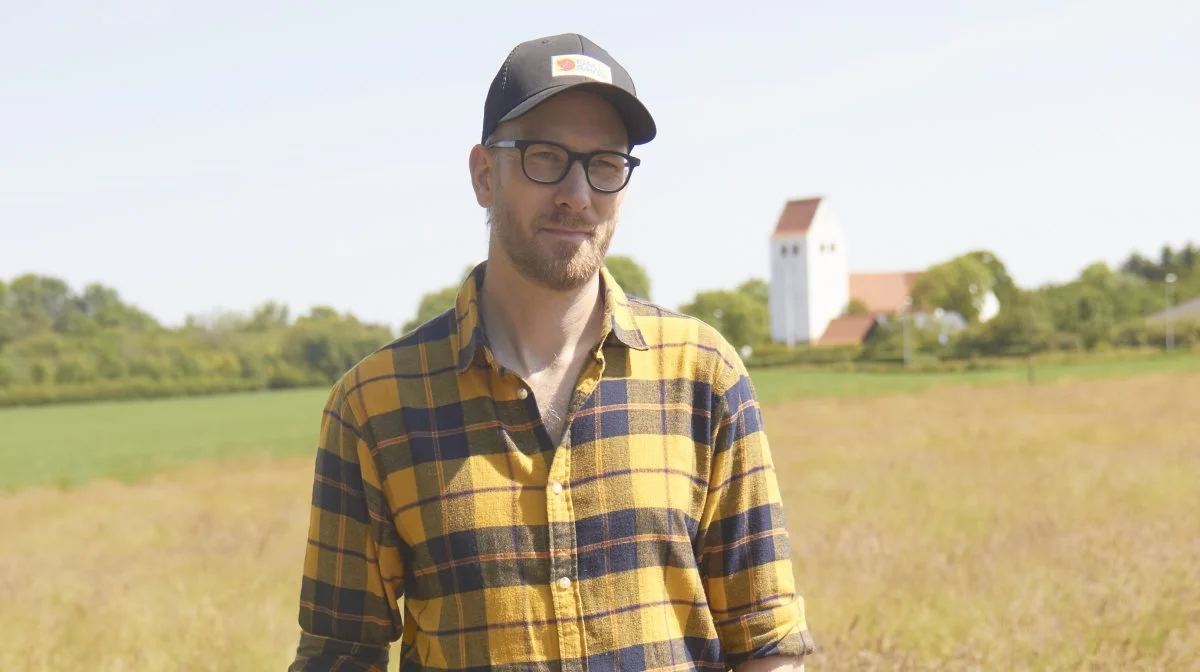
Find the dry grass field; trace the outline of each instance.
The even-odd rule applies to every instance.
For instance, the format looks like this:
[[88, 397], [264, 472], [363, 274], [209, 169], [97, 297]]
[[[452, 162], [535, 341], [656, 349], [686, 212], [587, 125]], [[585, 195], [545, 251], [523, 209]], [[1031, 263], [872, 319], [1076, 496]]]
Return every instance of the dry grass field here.
[[[1200, 670], [1200, 397], [1200, 374], [1189, 372], [984, 388], [939, 388], [916, 394], [798, 400], [768, 406], [767, 417], [792, 530], [798, 578], [821, 652], [807, 665], [810, 670]], [[295, 601], [305, 534], [311, 463], [308, 458], [268, 458], [187, 465], [135, 483], [99, 481], [67, 489], [24, 489], [0, 496], [0, 655], [5, 670], [283, 670], [296, 644]]]

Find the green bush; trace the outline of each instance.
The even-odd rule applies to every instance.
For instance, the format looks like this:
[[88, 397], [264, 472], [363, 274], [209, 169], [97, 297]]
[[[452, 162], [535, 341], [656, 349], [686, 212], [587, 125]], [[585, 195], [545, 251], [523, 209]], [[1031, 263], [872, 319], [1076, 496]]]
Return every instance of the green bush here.
[[[1149, 347], [1161, 349], [1165, 347], [1167, 334], [1167, 323], [1163, 321], [1141, 320], [1133, 320], [1122, 324], [1116, 331], [1115, 344], [1120, 347]], [[1174, 320], [1172, 327], [1175, 347], [1190, 348], [1200, 344], [1200, 318]]]
[[13, 406], [32, 406], [56, 403], [104, 401], [177, 397], [260, 390], [267, 388], [264, 381], [217, 379], [192, 379], [172, 381], [164, 381], [148, 379], [128, 379], [120, 381], [97, 381], [89, 383], [62, 385], [20, 385], [0, 387], [0, 407]]
[[815, 347], [803, 345], [790, 348], [785, 344], [775, 343], [764, 343], [752, 348], [751, 355], [745, 359], [747, 367], [765, 367], [804, 364], [843, 364], [855, 362], [862, 350], [860, 346], [841, 346]]

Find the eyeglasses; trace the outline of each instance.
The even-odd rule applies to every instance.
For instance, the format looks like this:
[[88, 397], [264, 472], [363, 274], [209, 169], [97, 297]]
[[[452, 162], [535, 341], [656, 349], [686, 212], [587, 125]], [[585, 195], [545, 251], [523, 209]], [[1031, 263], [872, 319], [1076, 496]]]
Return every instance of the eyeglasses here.
[[499, 140], [486, 145], [491, 148], [515, 148], [521, 151], [523, 173], [531, 181], [542, 184], [556, 184], [564, 179], [574, 162], [579, 161], [583, 166], [589, 185], [597, 191], [608, 193], [618, 192], [626, 186], [634, 168], [640, 165], [640, 159], [624, 153], [608, 150], [603, 150], [584, 153], [574, 152], [555, 142], [540, 140]]

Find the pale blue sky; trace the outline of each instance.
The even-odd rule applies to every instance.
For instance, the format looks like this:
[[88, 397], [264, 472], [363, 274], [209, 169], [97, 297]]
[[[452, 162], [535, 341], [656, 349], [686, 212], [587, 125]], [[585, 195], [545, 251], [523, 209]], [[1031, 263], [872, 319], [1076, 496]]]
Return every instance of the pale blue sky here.
[[850, 268], [855, 271], [919, 269], [972, 248], [992, 248], [1023, 287], [1067, 279], [1088, 263], [1200, 240], [1200, 77], [1200, 3], [1190, 0], [1043, 2], [897, 2], [473, 3], [109, 0], [78, 2], [0, 0], [0, 278], [34, 271], [61, 277], [76, 287], [98, 280], [168, 323], [218, 308], [243, 310], [273, 298], [300, 312], [321, 303], [396, 327], [413, 314], [421, 293], [455, 281], [462, 268], [484, 256], [486, 229], [468, 183], [467, 154], [477, 139], [486, 87], [509, 49], [520, 40], [575, 30], [601, 43], [628, 67], [660, 127], [659, 138], [638, 152], [642, 158], [611, 251], [632, 255], [649, 269], [655, 300], [675, 308], [700, 289], [728, 287], [767, 274], [767, 238], [786, 199], [826, 195], [847, 231]]

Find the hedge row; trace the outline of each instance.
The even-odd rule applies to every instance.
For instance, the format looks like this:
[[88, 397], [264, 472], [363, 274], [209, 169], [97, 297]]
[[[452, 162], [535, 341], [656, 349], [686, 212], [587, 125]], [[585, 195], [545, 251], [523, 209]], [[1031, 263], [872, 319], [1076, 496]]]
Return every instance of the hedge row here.
[[170, 380], [128, 379], [67, 385], [21, 385], [0, 387], [0, 407], [33, 406], [61, 403], [147, 399], [195, 396], [321, 385], [320, 381], [288, 380], [204, 379], [205, 378]]
[[[58, 403], [164, 398], [307, 387], [320, 387], [330, 384], [321, 375], [290, 372], [268, 379], [211, 378], [152, 379], [148, 378], [132, 378], [65, 385], [59, 384], [25, 384], [0, 386], [0, 407], [44, 405]], [[818, 348], [799, 346], [790, 349], [783, 345], [769, 344], [753, 350], [746, 362], [750, 369], [783, 366], [845, 372], [951, 372], [1027, 366], [1028, 357], [941, 357], [914, 351], [911, 364], [906, 368], [898, 355], [866, 352], [858, 346]], [[1078, 350], [1044, 352], [1033, 355], [1039, 365], [1086, 363], [1160, 357], [1163, 353], [1162, 347], [1121, 347], [1088, 351]], [[1200, 339], [1186, 329], [1176, 341], [1180, 351], [1200, 351]]]

